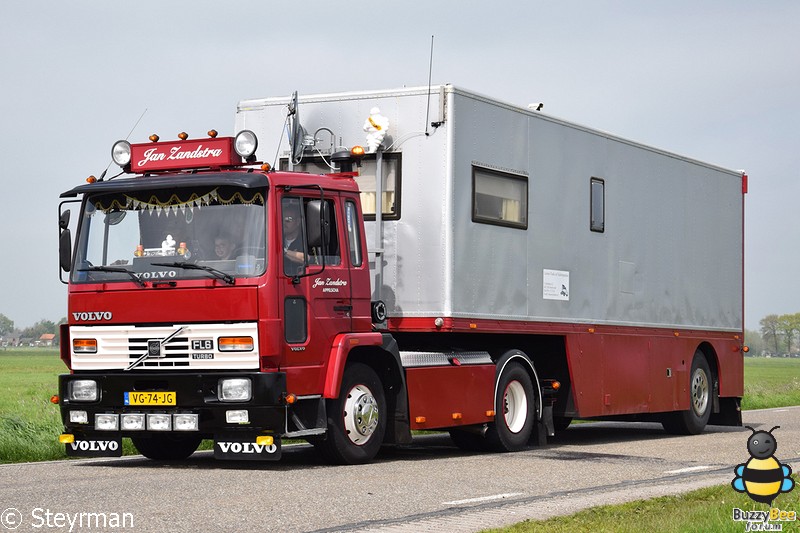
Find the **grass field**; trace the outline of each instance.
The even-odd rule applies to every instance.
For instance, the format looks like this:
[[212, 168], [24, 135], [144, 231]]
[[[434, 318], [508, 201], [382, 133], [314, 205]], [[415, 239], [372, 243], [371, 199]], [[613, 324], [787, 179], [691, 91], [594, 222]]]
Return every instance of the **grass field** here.
[[50, 397], [58, 392], [57, 374], [66, 372], [66, 367], [59, 357], [57, 350], [32, 349], [0, 351], [0, 463], [47, 460], [65, 457], [63, 446], [56, 441], [61, 428], [58, 406], [50, 403]]
[[745, 358], [745, 393], [742, 403], [742, 408], [746, 410], [795, 405], [800, 405], [800, 359], [778, 358]]

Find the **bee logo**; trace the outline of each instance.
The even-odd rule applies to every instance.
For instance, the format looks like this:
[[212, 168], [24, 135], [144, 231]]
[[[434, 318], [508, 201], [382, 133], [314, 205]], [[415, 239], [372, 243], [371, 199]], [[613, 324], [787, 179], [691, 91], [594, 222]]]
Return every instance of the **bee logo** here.
[[769, 432], [763, 431], [756, 431], [753, 427], [745, 426], [753, 432], [748, 441], [747, 448], [751, 458], [745, 463], [739, 465], [734, 469], [736, 476], [731, 483], [734, 490], [741, 493], [745, 493], [756, 502], [771, 504], [775, 497], [780, 493], [790, 492], [794, 487], [794, 482], [791, 478], [791, 467], [781, 464], [774, 456], [777, 446], [776, 438], [771, 433], [780, 426], [773, 427]]

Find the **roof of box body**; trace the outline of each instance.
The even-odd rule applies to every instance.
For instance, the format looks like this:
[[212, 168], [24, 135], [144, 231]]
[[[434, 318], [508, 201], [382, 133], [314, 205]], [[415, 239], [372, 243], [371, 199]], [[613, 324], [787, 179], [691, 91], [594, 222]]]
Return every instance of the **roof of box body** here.
[[[298, 98], [301, 103], [330, 102], [356, 100], [361, 100], [369, 98], [386, 98], [424, 95], [430, 93], [431, 95], [441, 92], [452, 93], [511, 110], [547, 121], [563, 125], [607, 138], [619, 142], [685, 161], [728, 173], [740, 177], [745, 172], [741, 170], [734, 170], [716, 165], [642, 143], [595, 128], [576, 123], [524, 107], [495, 99], [485, 95], [460, 88], [450, 84], [383, 90], [342, 92], [336, 93], [325, 93], [304, 95], [300, 94]], [[237, 106], [237, 113], [275, 105], [287, 105], [291, 96], [241, 100]]]

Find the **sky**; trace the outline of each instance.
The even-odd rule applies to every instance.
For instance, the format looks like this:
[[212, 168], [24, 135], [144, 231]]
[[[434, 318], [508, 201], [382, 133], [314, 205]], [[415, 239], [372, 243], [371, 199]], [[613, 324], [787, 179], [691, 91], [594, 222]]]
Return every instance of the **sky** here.
[[449, 83], [517, 105], [543, 101], [545, 113], [720, 166], [747, 171], [745, 278], [745, 324], [752, 330], [765, 315], [800, 312], [800, 226], [797, 213], [800, 194], [800, 1], [703, 1], [464, 1], [410, 0], [404, 1], [294, 2], [178, 0], [137, 2], [6, 0], [0, 20], [0, 185], [0, 312], [24, 328], [43, 318], [55, 321], [66, 315], [66, 289], [58, 278], [58, 195], [108, 167], [112, 142], [126, 137], [144, 111], [129, 139], [141, 143], [154, 131], [167, 140], [182, 130], [199, 137], [212, 128], [232, 136], [237, 101], [262, 97], [420, 86], [428, 83], [431, 36], [435, 35], [432, 83]]

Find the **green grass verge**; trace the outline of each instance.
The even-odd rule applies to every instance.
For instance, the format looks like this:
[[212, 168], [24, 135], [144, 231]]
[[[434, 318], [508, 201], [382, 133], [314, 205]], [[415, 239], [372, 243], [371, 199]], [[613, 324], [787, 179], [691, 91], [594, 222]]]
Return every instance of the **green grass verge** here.
[[[69, 371], [60, 359], [58, 351], [51, 349], [10, 349], [0, 351], [0, 464], [62, 459], [66, 457], [64, 446], [57, 441], [62, 429], [58, 405], [50, 403], [50, 397], [58, 393], [58, 375]], [[139, 453], [127, 437], [123, 442], [123, 455], [131, 455]], [[212, 441], [204, 441], [199, 449], [211, 449]]]
[[785, 358], [745, 358], [745, 394], [742, 401], [742, 408], [747, 410], [800, 405], [800, 358], [795, 359]]
[[58, 406], [50, 403], [50, 397], [58, 392], [57, 375], [67, 371], [56, 350], [33, 349], [29, 350], [7, 350], [0, 352], [0, 463], [47, 460], [65, 457], [64, 448], [57, 440], [61, 425]]
[[[541, 521], [525, 521], [507, 528], [487, 530], [483, 533], [541, 533], [607, 532], [638, 533], [645, 531], [674, 532], [746, 532], [746, 522], [733, 521], [733, 508], [745, 511], [769, 511], [770, 506], [752, 501], [746, 494], [737, 493], [728, 484], [698, 490], [680, 495], [641, 500], [619, 505], [600, 506], [582, 511], [569, 516], [563, 516]], [[774, 507], [784, 511], [800, 511], [800, 489], [779, 495], [773, 503]], [[800, 527], [798, 522], [775, 522], [771, 524], [783, 524], [783, 531], [797, 531]]]

